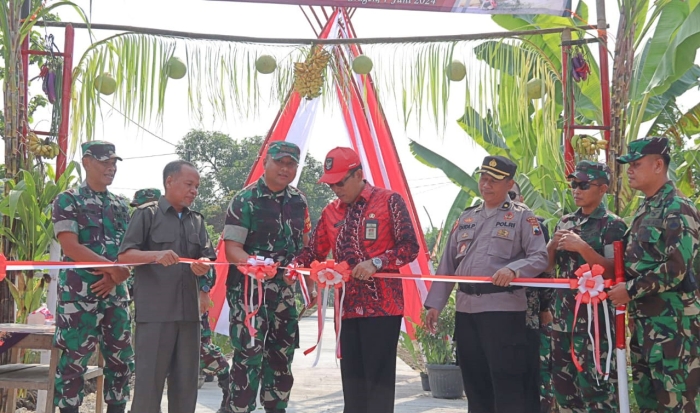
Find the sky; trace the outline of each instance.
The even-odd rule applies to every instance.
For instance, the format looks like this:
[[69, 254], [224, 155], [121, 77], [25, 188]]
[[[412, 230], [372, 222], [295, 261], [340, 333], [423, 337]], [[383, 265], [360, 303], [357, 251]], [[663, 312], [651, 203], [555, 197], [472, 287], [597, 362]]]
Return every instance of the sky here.
[[[91, 22], [95, 23], [116, 24], [194, 32], [263, 37], [314, 38], [314, 33], [298, 6], [191, 0], [121, 0], [101, 1], [77, 0], [78, 4], [88, 13], [92, 2]], [[187, 94], [183, 79], [182, 83], [168, 82], [167, 107], [162, 124], [150, 123], [139, 127], [125, 122], [121, 114], [105, 110], [95, 138], [115, 142], [118, 154], [124, 158], [110, 190], [130, 197], [140, 187], [162, 187], [162, 169], [167, 162], [176, 159], [173, 146], [192, 128], [222, 131], [237, 139], [255, 135], [266, 135], [280, 107], [274, 104], [264, 105], [257, 116], [249, 118], [230, 117], [225, 121], [196, 122], [190, 118], [187, 108]], [[446, 157], [466, 171], [473, 171], [486, 154], [459, 127], [454, 120], [460, 117], [464, 102], [463, 97], [450, 100], [447, 115], [448, 122], [444, 131], [437, 132], [431, 121], [425, 121], [421, 127], [411, 123], [405, 130], [395, 101], [383, 103], [423, 229], [428, 226], [428, 213], [437, 227], [443, 221], [459, 189], [438, 170], [429, 168], [414, 159], [408, 148], [408, 138], [413, 139]], [[359, 8], [352, 19], [358, 37], [411, 36], [493, 32], [503, 30], [487, 16], [482, 15], [367, 9]], [[320, 161], [334, 146], [348, 146], [344, 124], [338, 107], [324, 107], [317, 117], [310, 144], [310, 154]], [[76, 30], [76, 55], [82, 55], [90, 43], [86, 30]], [[614, 34], [617, 19], [615, 1], [609, 1], [607, 13]], [[38, 114], [36, 128], [47, 129], [50, 116], [48, 112]], [[77, 15], [66, 8], [59, 13], [63, 21], [78, 21]], [[56, 36], [56, 43], [63, 49], [63, 29], [47, 29]], [[95, 31], [98, 40], [115, 33], [105, 31]], [[40, 85], [35, 84], [32, 90], [40, 93]], [[591, 10], [590, 20], [595, 21], [595, 11]]]

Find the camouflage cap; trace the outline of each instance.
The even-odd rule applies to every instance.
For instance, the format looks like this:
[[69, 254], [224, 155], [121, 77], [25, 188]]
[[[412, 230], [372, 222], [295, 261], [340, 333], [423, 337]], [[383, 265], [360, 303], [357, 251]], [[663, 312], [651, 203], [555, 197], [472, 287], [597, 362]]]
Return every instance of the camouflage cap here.
[[668, 143], [668, 139], [664, 137], [647, 137], [649, 138], [640, 139], [630, 142], [627, 154], [617, 158], [617, 163], [626, 164], [635, 161], [649, 154], [670, 155], [670, 149]]
[[587, 160], [583, 160], [577, 164], [574, 172], [566, 177], [570, 179], [576, 179], [580, 181], [585, 182], [601, 179], [605, 181], [606, 184], [610, 182], [610, 177], [611, 173], [610, 169], [606, 164]]
[[123, 160], [115, 152], [115, 145], [109, 142], [105, 141], [89, 141], [81, 144], [82, 154], [83, 152], [83, 157], [90, 156], [100, 161], [112, 159]]
[[267, 153], [274, 159], [280, 159], [287, 156], [291, 157], [294, 161], [299, 162], [300, 158], [300, 148], [296, 145], [290, 142], [282, 141], [276, 141], [269, 144], [268, 151]]
[[137, 207], [146, 203], [154, 201], [158, 201], [161, 196], [161, 190], [154, 188], [144, 188], [146, 189], [141, 189], [135, 192], [133, 199], [129, 205], [133, 207]]

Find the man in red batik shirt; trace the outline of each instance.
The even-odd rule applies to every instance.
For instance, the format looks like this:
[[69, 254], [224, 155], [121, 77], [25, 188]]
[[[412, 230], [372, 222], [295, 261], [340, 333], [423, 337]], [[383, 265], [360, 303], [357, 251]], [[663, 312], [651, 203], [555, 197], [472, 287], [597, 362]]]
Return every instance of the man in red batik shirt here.
[[326, 206], [308, 244], [296, 258], [298, 264], [308, 267], [313, 260], [325, 261], [330, 250], [336, 262], [347, 262], [352, 270], [352, 277], [346, 285], [346, 293], [343, 305], [342, 325], [340, 341], [342, 354], [340, 365], [344, 396], [344, 413], [392, 413], [394, 409], [397, 347], [404, 307], [402, 281], [398, 279], [373, 278], [376, 272], [398, 272], [400, 267], [414, 261], [420, 249], [406, 204], [399, 194], [389, 190], [374, 187], [364, 179], [359, 156], [350, 148], [337, 147], [329, 152], [324, 163], [324, 173], [318, 182], [328, 184], [338, 198]]

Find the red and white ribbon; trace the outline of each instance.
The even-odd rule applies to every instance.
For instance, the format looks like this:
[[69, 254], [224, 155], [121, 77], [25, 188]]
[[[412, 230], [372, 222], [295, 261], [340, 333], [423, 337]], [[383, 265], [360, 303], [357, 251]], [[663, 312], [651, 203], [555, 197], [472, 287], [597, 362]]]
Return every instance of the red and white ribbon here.
[[[250, 256], [245, 265], [239, 265], [238, 269], [245, 275], [249, 276], [244, 278], [244, 297], [249, 299], [244, 301], [244, 308], [246, 315], [244, 320], [244, 324], [248, 329], [251, 338], [250, 347], [254, 345], [257, 330], [255, 326], [255, 317], [263, 304], [264, 298], [262, 281], [273, 276], [277, 273], [277, 264], [270, 258]], [[258, 304], [256, 308], [254, 301], [254, 289], [249, 288], [249, 278], [257, 280]]]
[[341, 353], [340, 338], [342, 323], [342, 311], [345, 294], [345, 283], [349, 281], [351, 272], [348, 265], [345, 261], [337, 265], [332, 259], [324, 262], [314, 261], [311, 265], [309, 272], [310, 278], [317, 283], [318, 287], [322, 289], [322, 293], [317, 296], [318, 310], [318, 336], [316, 345], [306, 350], [303, 354], [307, 355], [317, 349], [316, 358], [312, 366], [315, 367], [319, 360], [322, 347], [322, 338], [325, 321], [328, 297], [330, 293], [330, 289], [334, 288], [336, 292], [334, 298], [336, 345], [336, 357], [341, 359]]
[[[593, 358], [596, 371], [607, 380], [609, 379], [611, 361], [612, 345], [609, 313], [606, 301], [607, 295], [604, 290], [610, 287], [612, 281], [603, 279], [604, 268], [598, 264], [591, 266], [585, 264], [575, 271], [577, 278], [576, 282], [579, 293], [576, 296], [576, 304], [574, 314], [574, 324], [572, 328], [571, 353], [574, 364], [579, 372], [584, 370], [575, 353], [573, 336], [580, 306], [582, 302], [587, 305], [588, 321], [588, 334], [593, 344]], [[603, 372], [600, 361], [600, 330], [598, 312], [598, 304], [602, 304], [605, 318], [608, 350], [605, 372]]]

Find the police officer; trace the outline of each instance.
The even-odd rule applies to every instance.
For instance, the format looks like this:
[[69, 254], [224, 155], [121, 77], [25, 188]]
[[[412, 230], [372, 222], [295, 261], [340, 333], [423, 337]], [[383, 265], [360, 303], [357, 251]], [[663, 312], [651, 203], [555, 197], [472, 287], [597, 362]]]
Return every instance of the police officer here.
[[[124, 281], [130, 276], [126, 267], [107, 267], [92, 270], [78, 269], [62, 269], [59, 274], [55, 345], [62, 350], [56, 373], [54, 401], [62, 413], [77, 413], [83, 399], [84, 375], [89, 358], [98, 346], [105, 360], [104, 375], [104, 397], [108, 406], [107, 413], [123, 413], [130, 393], [129, 380], [134, 369], [133, 352], [131, 344], [131, 318], [128, 308], [129, 295]], [[52, 218], [56, 236], [63, 250], [64, 261], [91, 262], [115, 262], [129, 219], [128, 201], [107, 191], [116, 174], [118, 157], [113, 144], [103, 141], [94, 141], [81, 144], [83, 156], [82, 162], [87, 178], [79, 186], [59, 194], [54, 202]]]
[[670, 155], [668, 140], [662, 137], [651, 137], [634, 141], [629, 144], [628, 153], [616, 159], [619, 163], [628, 164], [627, 174], [631, 188], [641, 191], [646, 197], [635, 213], [627, 238], [625, 254], [626, 282], [613, 287], [609, 295], [615, 305], [628, 304], [631, 334], [630, 345], [634, 393], [641, 412], [698, 412], [700, 408], [698, 393], [700, 385], [700, 304], [695, 294], [697, 286], [692, 269], [699, 242], [700, 217], [692, 202], [683, 196], [668, 178]]
[[[231, 368], [231, 408], [233, 412], [252, 412], [256, 406], [256, 397], [262, 380], [261, 401], [267, 413], [285, 412], [293, 382], [291, 369], [297, 332], [298, 316], [292, 282], [281, 270], [272, 278], [265, 281], [263, 287], [264, 301], [252, 321], [257, 331], [251, 344], [251, 335], [245, 324], [246, 313], [244, 304], [251, 299], [245, 295], [245, 277], [235, 265], [245, 263], [251, 255], [272, 259], [284, 268], [307, 242], [311, 226], [305, 196], [296, 188], [290, 185], [296, 176], [300, 155], [300, 148], [292, 143], [278, 141], [270, 143], [264, 161], [264, 175], [259, 179], [236, 194], [229, 205], [225, 221], [224, 237], [227, 258], [231, 264], [227, 281], [227, 300], [230, 307], [230, 337], [234, 352]], [[249, 280], [249, 288], [254, 291], [254, 306], [258, 303], [256, 280]]]
[[[132, 408], [133, 413], [157, 413], [161, 403], [166, 377], [168, 381], [169, 413], [192, 413], [196, 410], [197, 386], [199, 373], [200, 315], [210, 302], [208, 295], [199, 291], [211, 267], [201, 261], [214, 260], [216, 256], [208, 236], [203, 216], [189, 208], [199, 192], [199, 173], [191, 163], [178, 159], [167, 164], [163, 171], [163, 185], [166, 193], [157, 201], [140, 205], [135, 212], [120, 248], [119, 261], [127, 263], [153, 263], [148, 265], [139, 265], [134, 268], [136, 327], [136, 352], [137, 356], [134, 398]], [[188, 264], [180, 263], [180, 257], [199, 260]]]
[[[608, 189], [610, 170], [605, 164], [585, 160], [578, 163], [569, 177], [575, 203], [579, 208], [576, 212], [563, 216], [557, 224], [553, 238], [548, 245], [550, 269], [556, 268], [556, 278], [577, 278], [575, 271], [583, 264], [600, 265], [605, 269], [604, 278], [614, 279], [613, 242], [622, 240], [627, 227], [622, 219], [608, 211], [603, 200]], [[599, 413], [618, 411], [615, 362], [612, 358], [610, 381], [596, 376], [594, 354], [594, 346], [589, 337], [589, 319], [587, 311], [579, 311], [578, 318], [574, 320], [576, 304], [576, 290], [557, 289], [554, 296], [552, 343], [552, 375], [554, 395], [562, 412]], [[600, 358], [604, 363], [608, 353], [614, 346], [615, 341], [608, 342], [604, 333], [600, 335]], [[571, 346], [584, 371], [578, 371], [571, 354]], [[602, 333], [605, 323], [601, 307], [599, 323]], [[614, 308], [610, 307], [609, 314], [614, 314]], [[610, 325], [614, 335], [614, 323]], [[610, 306], [609, 300], [602, 304]]]
[[[525, 413], [526, 409], [524, 378], [527, 362], [525, 354], [527, 345], [525, 312], [527, 305], [524, 288], [508, 286], [515, 277], [536, 277], [547, 268], [547, 254], [541, 228], [534, 214], [524, 205], [508, 199], [508, 192], [513, 186], [513, 180], [517, 167], [511, 160], [501, 156], [486, 156], [480, 169], [479, 189], [484, 202], [463, 212], [454, 226], [436, 273], [448, 275], [492, 276], [492, 284], [461, 284], [457, 296], [457, 310], [455, 322], [455, 334], [458, 362], [461, 369], [470, 413]], [[434, 331], [440, 311], [444, 308], [453, 288], [453, 283], [433, 283], [425, 303], [428, 312], [426, 318], [427, 329]]]

